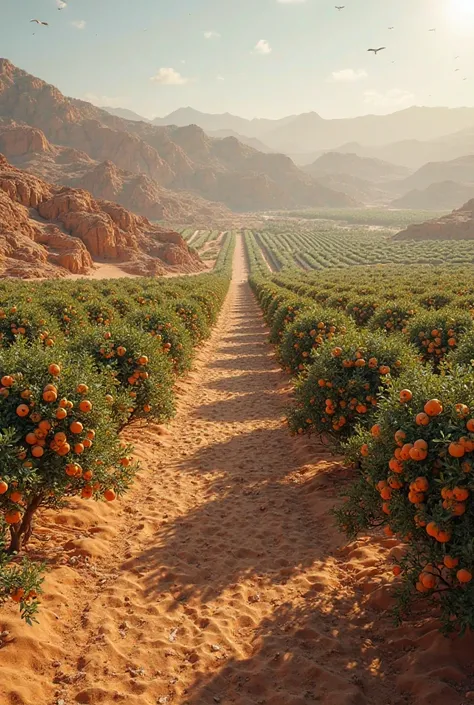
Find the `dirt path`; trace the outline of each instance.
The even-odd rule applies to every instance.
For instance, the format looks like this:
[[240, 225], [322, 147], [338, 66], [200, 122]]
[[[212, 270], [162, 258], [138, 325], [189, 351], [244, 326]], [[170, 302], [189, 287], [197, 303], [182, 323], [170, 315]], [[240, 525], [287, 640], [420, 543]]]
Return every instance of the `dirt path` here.
[[242, 240], [238, 237], [233, 284], [218, 325], [188, 381], [180, 383], [179, 413], [167, 431], [151, 426], [127, 431], [145, 468], [132, 492], [114, 506], [96, 506], [77, 500], [76, 509], [45, 517], [34, 551], [56, 538], [48, 557], [57, 564], [48, 578], [40, 625], [29, 629], [7, 610], [0, 612], [0, 631], [11, 631], [0, 651], [0, 705], [70, 705], [74, 703], [144, 705], [408, 705], [459, 705], [470, 654], [439, 636], [431, 619], [419, 617], [416, 624], [395, 630], [381, 610], [390, 604], [380, 564], [388, 550], [397, 550], [394, 539], [363, 539], [342, 552], [337, 550], [343, 543], [330, 513], [347, 472], [318, 445], [290, 438], [283, 422], [287, 381], [274, 361], [262, 319], [249, 289]]

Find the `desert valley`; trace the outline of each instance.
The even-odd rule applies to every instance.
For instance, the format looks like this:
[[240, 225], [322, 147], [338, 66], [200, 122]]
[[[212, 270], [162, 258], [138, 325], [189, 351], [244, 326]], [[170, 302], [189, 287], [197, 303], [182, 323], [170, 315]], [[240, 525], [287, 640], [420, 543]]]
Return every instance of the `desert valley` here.
[[0, 705], [434, 705], [467, 705], [474, 700], [474, 110], [472, 102], [474, 11], [466, 0], [386, 6], [367, 0], [367, 8], [302, 0], [240, 1], [238, 14], [215, 0], [129, 3], [124, 0], [26, 0], [2, 7], [0, 75]]

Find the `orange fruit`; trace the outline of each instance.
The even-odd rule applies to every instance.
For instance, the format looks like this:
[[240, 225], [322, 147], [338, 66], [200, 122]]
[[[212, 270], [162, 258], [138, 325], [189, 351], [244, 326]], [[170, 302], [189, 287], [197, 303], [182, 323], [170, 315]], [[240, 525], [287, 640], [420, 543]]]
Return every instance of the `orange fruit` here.
[[36, 433], [31, 432], [27, 434], [25, 438], [26, 441], [29, 445], [33, 445], [37, 444], [37, 440], [38, 440], [35, 434]]
[[377, 437], [379, 437], [381, 433], [381, 426], [378, 424], [376, 424], [372, 426], [371, 431], [372, 436]]
[[141, 355], [138, 359], [138, 363], [143, 366], [147, 365], [149, 361], [149, 358], [145, 355]]
[[464, 404], [460, 403], [459, 403], [455, 405], [455, 409], [457, 413], [460, 417], [464, 417], [468, 415], [470, 410], [468, 406]]
[[449, 569], [453, 569], [454, 568], [459, 564], [459, 560], [458, 558], [454, 558], [449, 555], [446, 555], [443, 560], [444, 566]]
[[458, 442], [451, 442], [449, 445], [448, 449], [449, 455], [456, 458], [460, 458], [464, 456], [465, 454], [465, 450], [464, 446], [460, 443]]
[[50, 374], [54, 376], [58, 376], [59, 375], [61, 371], [61, 367], [57, 364], [53, 363], [49, 365], [48, 370]]
[[392, 568], [392, 571], [395, 576], [399, 576], [401, 574], [402, 570], [400, 566], [396, 565]]
[[15, 524], [19, 523], [21, 519], [21, 515], [20, 511], [16, 510], [10, 510], [5, 514], [4, 518], [6, 523], [11, 524]]
[[93, 491], [92, 487], [88, 486], [86, 486], [82, 489], [81, 493], [81, 497], [87, 499], [91, 498], [93, 493]]
[[369, 447], [367, 444], [363, 444], [361, 447], [360, 452], [363, 457], [367, 457], [369, 454]]
[[432, 399], [425, 403], [424, 411], [428, 416], [432, 417], [437, 416], [442, 413], [443, 409], [441, 402], [437, 399]]
[[46, 420], [43, 420], [39, 422], [38, 427], [42, 432], [47, 433], [51, 428], [51, 424], [50, 422]]
[[20, 404], [16, 409], [16, 414], [20, 417], [25, 417], [29, 415], [30, 409], [26, 404]]
[[145, 404], [143, 408], [143, 409], [145, 413], [149, 413], [150, 412], [152, 408], [150, 404]]
[[94, 439], [96, 435], [95, 431], [92, 429], [91, 429], [87, 431], [86, 435], [89, 440], [94, 440]]
[[92, 407], [92, 403], [88, 400], [82, 400], [79, 404], [79, 408], [82, 412], [87, 413], [91, 411]]
[[474, 432], [474, 419], [469, 419], [466, 424], [466, 427], [469, 432]]
[[63, 456], [67, 455], [71, 449], [69, 443], [64, 443], [58, 447], [57, 451], [56, 451], [58, 455]]
[[457, 571], [456, 576], [460, 583], [467, 583], [471, 581], [472, 579], [472, 573], [469, 571], [465, 569], [461, 569]]
[[92, 442], [91, 440], [86, 438], [82, 442], [82, 446], [83, 444], [84, 448], [89, 448], [92, 446]]
[[430, 423], [430, 419], [428, 415], [423, 412], [421, 412], [416, 416], [415, 420], [417, 425], [425, 426], [429, 424]]
[[42, 457], [44, 453], [44, 449], [40, 445], [36, 445], [32, 447], [32, 453], [33, 457], [39, 458]]
[[122, 346], [119, 346], [117, 349], [117, 355], [122, 357], [123, 356], [126, 354], [126, 348]]
[[83, 473], [83, 479], [87, 481], [89, 481], [92, 479], [93, 475], [92, 471], [88, 470]]
[[421, 492], [425, 492], [427, 491], [429, 487], [429, 483], [426, 477], [419, 477], [415, 480], [414, 484], [416, 491]]
[[116, 496], [116, 495], [113, 489], [106, 489], [104, 493], [104, 497], [107, 501], [111, 501], [115, 500]]
[[461, 487], [455, 487], [453, 490], [453, 496], [456, 501], [463, 502], [467, 500], [469, 496], [469, 491], [467, 488]]
[[425, 573], [425, 572], [420, 575], [420, 581], [422, 584], [426, 589], [432, 589], [435, 587], [436, 583], [436, 579], [434, 575], [430, 573]]
[[87, 385], [83, 383], [81, 383], [77, 385], [76, 389], [77, 393], [82, 394], [87, 393], [89, 389]]
[[77, 454], [82, 454], [84, 451], [84, 445], [81, 443], [76, 443], [74, 446], [74, 452]]
[[451, 534], [447, 531], [446, 531], [440, 530], [442, 531], [438, 531], [437, 535], [435, 537], [437, 541], [441, 543], [445, 543], [449, 542], [451, 538]]
[[83, 429], [84, 428], [82, 423], [78, 421], [74, 421], [70, 424], [69, 428], [72, 434], [78, 434], [82, 433]]
[[4, 481], [0, 481], [0, 495], [1, 495], [5, 494], [8, 490], [8, 484]]
[[413, 395], [411, 391], [407, 389], [404, 389], [400, 391], [400, 402], [405, 403], [409, 402], [412, 399]]
[[9, 375], [6, 375], [1, 378], [1, 384], [5, 387], [10, 387], [12, 386], [14, 382], [14, 378], [13, 377]]
[[67, 417], [67, 410], [64, 408], [59, 407], [56, 411], [55, 414], [55, 415], [58, 420], [62, 420]]
[[61, 445], [65, 443], [67, 439], [66, 433], [62, 432], [57, 432], [54, 437], [56, 444]]
[[57, 393], [51, 390], [46, 390], [48, 391], [44, 391], [42, 397], [44, 401], [49, 403], [53, 402], [57, 400]]

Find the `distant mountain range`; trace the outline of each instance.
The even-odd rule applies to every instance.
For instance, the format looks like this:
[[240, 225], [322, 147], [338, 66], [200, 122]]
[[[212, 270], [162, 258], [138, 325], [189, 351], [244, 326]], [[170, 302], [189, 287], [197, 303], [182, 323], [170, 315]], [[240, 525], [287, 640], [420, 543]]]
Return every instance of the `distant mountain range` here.
[[332, 119], [325, 119], [314, 112], [289, 116], [275, 120], [257, 118], [250, 120], [227, 113], [221, 114], [206, 114], [189, 107], [179, 109], [162, 118], [154, 118], [153, 124], [163, 126], [173, 124], [179, 126], [196, 124], [205, 131], [231, 130], [243, 136], [257, 138], [273, 150], [289, 154], [310, 154], [319, 150], [333, 150], [342, 151], [339, 146], [346, 143], [358, 143], [362, 145], [380, 146], [406, 140], [416, 140], [423, 141], [436, 140], [450, 134], [469, 128], [474, 129], [474, 108], [418, 107], [414, 106], [388, 115], [368, 115], [354, 118]]

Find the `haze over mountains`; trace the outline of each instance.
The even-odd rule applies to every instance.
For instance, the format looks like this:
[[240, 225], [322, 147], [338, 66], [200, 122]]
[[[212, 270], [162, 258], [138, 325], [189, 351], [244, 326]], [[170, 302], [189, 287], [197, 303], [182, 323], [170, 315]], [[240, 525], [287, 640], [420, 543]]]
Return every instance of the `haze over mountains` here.
[[[145, 122], [154, 124], [183, 126], [193, 124], [199, 126], [209, 135], [215, 137], [231, 136], [263, 152], [282, 152], [287, 154], [321, 185], [346, 194], [359, 202], [369, 204], [390, 204], [394, 207], [429, 208], [460, 206], [473, 192], [471, 186], [474, 182], [473, 158], [469, 155], [474, 155], [474, 108], [430, 108], [414, 107], [383, 116], [370, 115], [340, 120], [325, 120], [315, 113], [288, 116], [280, 120], [257, 119], [249, 120], [230, 114], [206, 114], [188, 107], [179, 109], [164, 117]], [[117, 114], [123, 114], [127, 111], [109, 109]]]
[[[199, 126], [207, 133], [225, 131], [249, 138], [256, 138], [265, 144], [269, 149], [291, 155], [299, 155], [298, 164], [305, 154], [308, 163], [318, 156], [317, 151], [350, 151], [358, 153], [357, 145], [360, 150], [386, 147], [395, 143], [416, 140], [423, 144], [435, 142], [454, 145], [468, 138], [469, 128], [472, 133], [472, 144], [474, 144], [474, 108], [418, 107], [414, 106], [388, 115], [367, 115], [354, 118], [332, 119], [326, 120], [314, 112], [288, 116], [277, 120], [255, 118], [250, 120], [226, 113], [220, 114], [206, 114], [189, 107], [179, 109], [162, 118], [156, 118], [150, 121], [133, 113], [133, 119], [146, 121], [159, 126], [174, 125], [183, 127], [192, 124]], [[114, 114], [123, 117], [132, 112], [123, 109], [104, 108]], [[395, 148], [389, 157], [381, 154], [359, 154], [363, 156], [374, 156], [392, 161]], [[425, 153], [421, 163], [428, 161], [433, 156]], [[454, 135], [466, 130], [466, 135]], [[448, 154], [446, 158], [461, 156]], [[412, 163], [406, 166], [417, 166]]]

